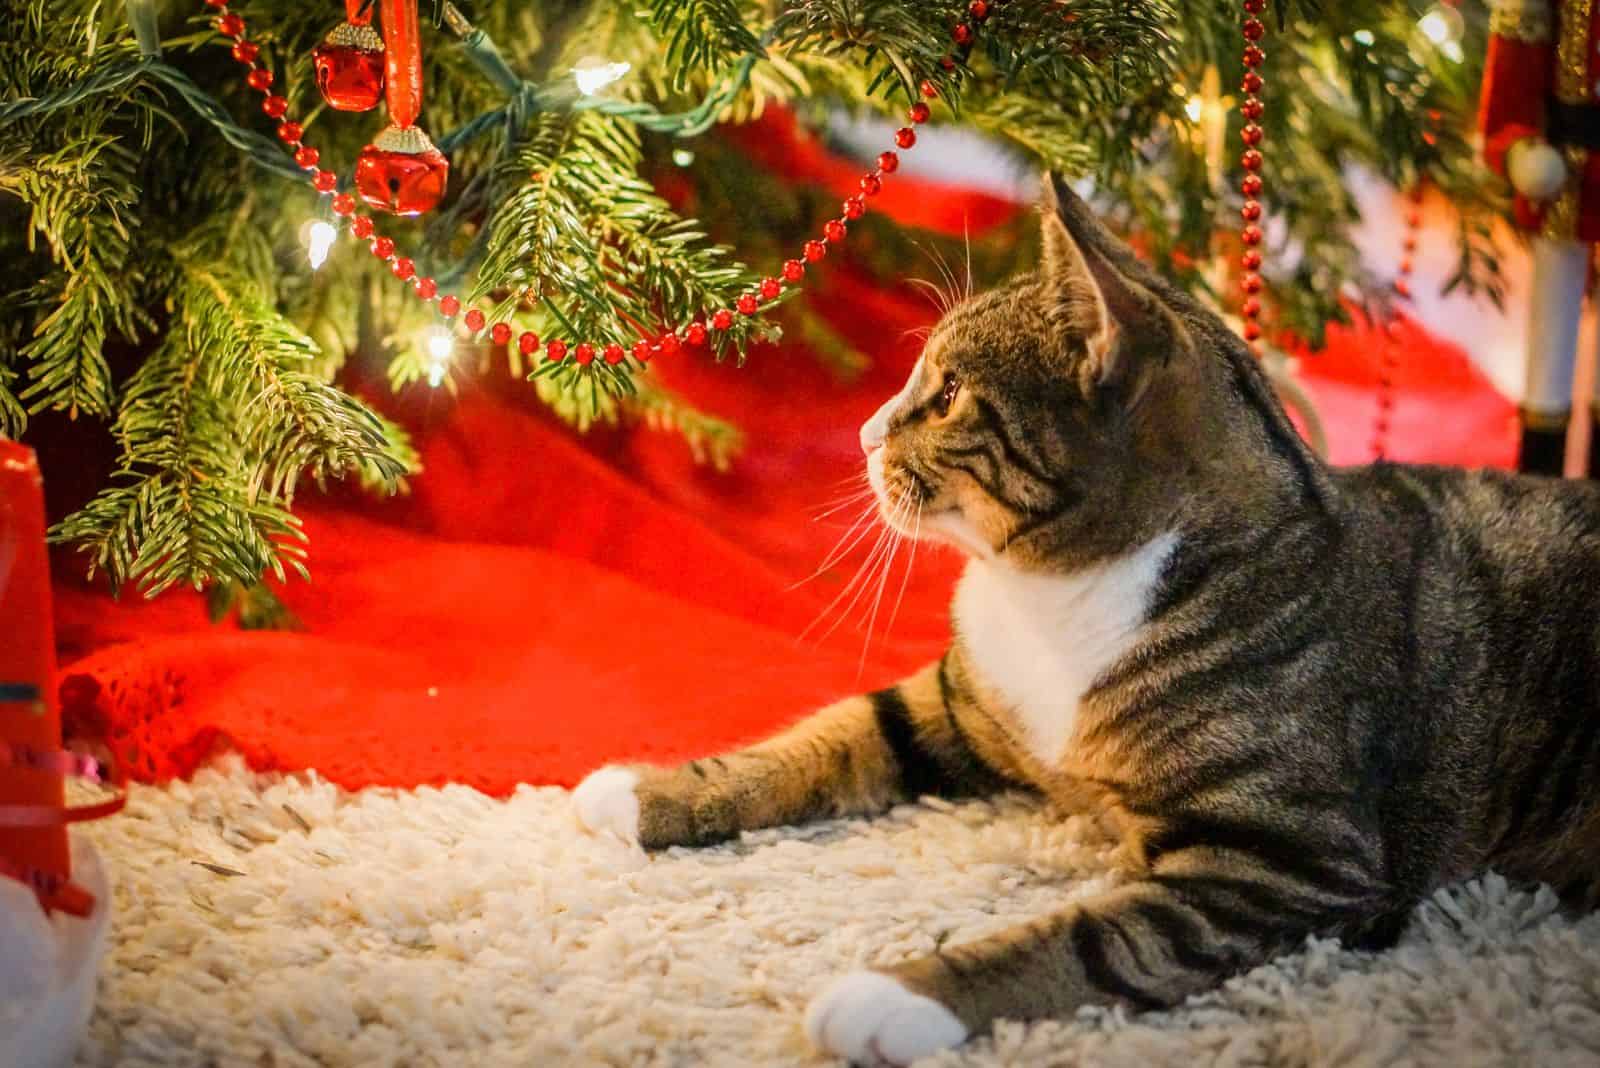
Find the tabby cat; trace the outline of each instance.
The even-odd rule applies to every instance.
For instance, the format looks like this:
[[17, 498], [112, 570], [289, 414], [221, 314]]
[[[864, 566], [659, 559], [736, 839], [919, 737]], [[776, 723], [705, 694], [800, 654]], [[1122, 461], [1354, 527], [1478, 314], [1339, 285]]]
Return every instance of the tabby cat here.
[[612, 767], [595, 772], [574, 794], [581, 822], [657, 847], [711, 843], [754, 828], [872, 812], [927, 794], [953, 796], [1029, 787], [1070, 810], [1099, 812], [1121, 836], [1129, 877], [1111, 890], [1004, 933], [886, 969], [843, 976], [811, 1002], [805, 1028], [818, 1047], [857, 1062], [901, 1064], [988, 1030], [993, 1019], [1062, 1016], [1085, 1004], [1167, 1007], [1322, 933], [1368, 949], [1391, 945], [1424, 894], [1491, 866], [1513, 878], [1547, 881], [1577, 905], [1594, 905], [1600, 853], [1600, 495], [1597, 485], [1395, 464], [1333, 470], [1303, 445], [1244, 344], [1213, 314], [1137, 261], [1062, 183], [1046, 180], [1041, 270], [957, 306], [936, 327], [906, 385], [860, 431], [870, 479], [888, 522], [919, 507], [921, 535], [951, 544], [970, 557], [953, 602], [955, 641], [943, 658], [890, 689], [837, 702], [762, 745], [674, 768]]

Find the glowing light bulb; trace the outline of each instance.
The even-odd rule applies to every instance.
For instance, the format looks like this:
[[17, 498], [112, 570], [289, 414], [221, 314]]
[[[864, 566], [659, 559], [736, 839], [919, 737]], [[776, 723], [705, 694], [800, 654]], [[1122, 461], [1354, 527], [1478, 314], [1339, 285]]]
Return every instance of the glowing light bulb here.
[[1436, 4], [1418, 21], [1418, 28], [1434, 45], [1443, 47], [1458, 42], [1463, 34], [1463, 16], [1452, 6]]
[[321, 267], [325, 261], [331, 248], [337, 237], [338, 231], [333, 225], [323, 220], [315, 220], [308, 229], [308, 257], [311, 268], [315, 270]]
[[1204, 112], [1204, 103], [1199, 95], [1197, 94], [1189, 97], [1185, 105], [1184, 111], [1191, 122], [1199, 122]]
[[693, 150], [685, 148], [675, 148], [672, 153], [673, 162], [680, 167], [688, 167], [693, 161], [695, 157]]
[[578, 89], [583, 95], [592, 96], [596, 94], [602, 89], [623, 77], [631, 70], [631, 62], [612, 62], [587, 56], [578, 62], [574, 69], [574, 76]]
[[444, 378], [453, 349], [453, 338], [448, 332], [441, 329], [436, 329], [429, 332], [426, 342], [426, 347], [430, 360], [428, 379], [430, 386], [438, 387]]
[[1353, 37], [1355, 41], [1363, 46], [1369, 47], [1375, 43], [1375, 36], [1370, 30], [1362, 29], [1354, 32]]

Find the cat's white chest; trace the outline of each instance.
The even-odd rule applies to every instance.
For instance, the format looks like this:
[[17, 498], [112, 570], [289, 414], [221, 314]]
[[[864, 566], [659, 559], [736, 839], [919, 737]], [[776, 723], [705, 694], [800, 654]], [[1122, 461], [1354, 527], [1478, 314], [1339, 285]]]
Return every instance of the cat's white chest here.
[[1052, 766], [1062, 759], [1075, 728], [1080, 700], [1097, 678], [1135, 645], [1163, 566], [1178, 542], [1175, 533], [1161, 535], [1123, 557], [1068, 575], [1027, 574], [982, 559], [970, 562], [957, 588], [953, 610], [959, 634], [978, 676], [1010, 706], [1007, 711], [1034, 757]]

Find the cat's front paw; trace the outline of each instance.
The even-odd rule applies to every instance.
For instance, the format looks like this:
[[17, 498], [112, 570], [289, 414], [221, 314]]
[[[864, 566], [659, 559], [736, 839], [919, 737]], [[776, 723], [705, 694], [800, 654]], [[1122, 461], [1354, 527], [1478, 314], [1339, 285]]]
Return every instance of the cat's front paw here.
[[805, 1018], [805, 1031], [814, 1045], [828, 1053], [845, 1058], [854, 1064], [902, 1066], [940, 1050], [958, 1046], [969, 1036], [966, 1028], [948, 1008], [933, 999], [912, 992], [891, 976], [869, 970], [842, 975], [809, 1003]]
[[583, 828], [594, 833], [612, 833], [630, 844], [639, 842], [640, 806], [637, 789], [640, 779], [639, 773], [626, 767], [608, 766], [591, 773], [573, 791], [573, 805], [578, 821]]

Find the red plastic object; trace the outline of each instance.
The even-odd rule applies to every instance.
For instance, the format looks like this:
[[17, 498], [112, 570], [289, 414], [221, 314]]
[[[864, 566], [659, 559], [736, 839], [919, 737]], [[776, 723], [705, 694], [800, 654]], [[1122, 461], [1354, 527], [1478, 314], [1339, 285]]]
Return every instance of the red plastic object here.
[[[416, 215], [429, 211], [442, 200], [448, 183], [449, 161], [416, 127], [401, 131], [391, 126], [359, 154], [355, 174], [356, 187], [363, 200], [372, 208], [400, 215]], [[393, 142], [407, 135], [415, 137], [422, 148], [419, 152], [392, 147]]]
[[423, 98], [423, 79], [417, 6], [417, 0], [382, 0], [381, 14], [385, 51], [385, 91], [390, 121], [400, 128], [413, 126], [420, 114]]
[[[43, 751], [59, 750], [62, 741], [55, 687], [56, 668], [41, 475], [32, 450], [14, 442], [0, 439], [0, 617], [5, 637], [0, 642], [0, 743]], [[64, 825], [9, 827], [0, 820], [0, 870], [26, 873], [63, 885], [70, 877], [68, 842]], [[16, 806], [64, 808], [63, 779], [51, 771], [9, 767], [0, 777], [0, 809]]]
[[313, 50], [316, 84], [321, 94], [330, 106], [340, 111], [363, 112], [375, 108], [384, 92], [384, 50], [373, 50], [356, 45], [331, 43], [340, 30], [346, 27], [340, 27]]

